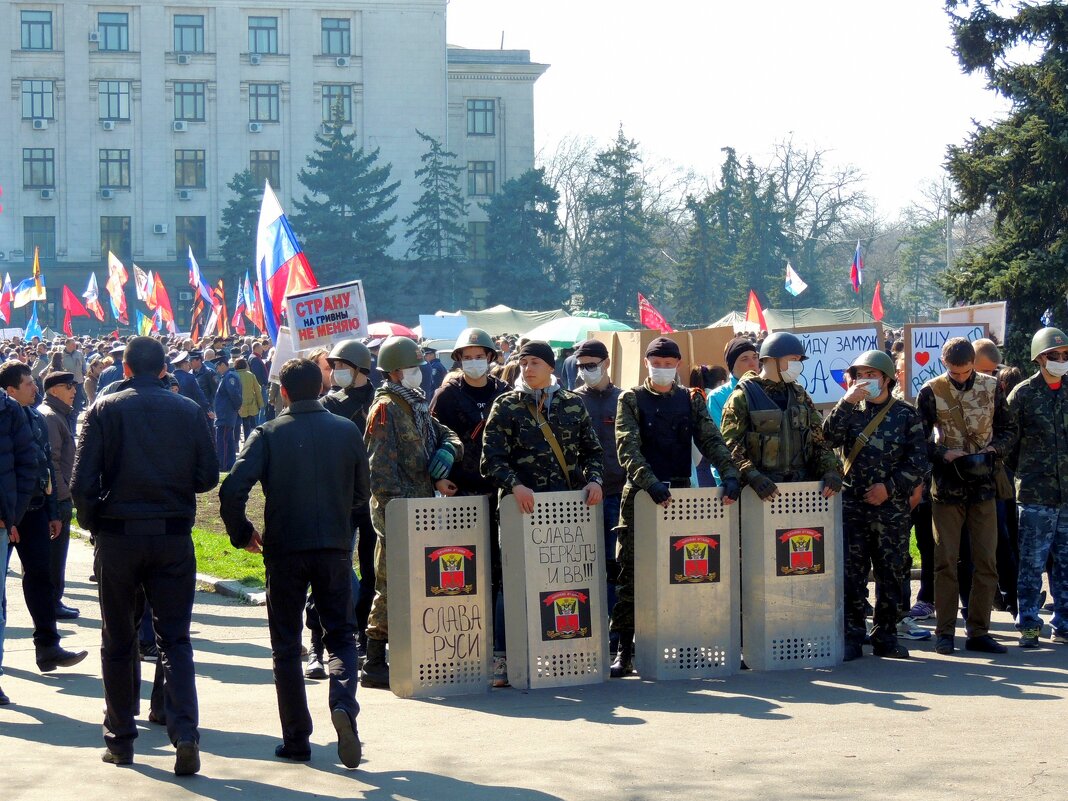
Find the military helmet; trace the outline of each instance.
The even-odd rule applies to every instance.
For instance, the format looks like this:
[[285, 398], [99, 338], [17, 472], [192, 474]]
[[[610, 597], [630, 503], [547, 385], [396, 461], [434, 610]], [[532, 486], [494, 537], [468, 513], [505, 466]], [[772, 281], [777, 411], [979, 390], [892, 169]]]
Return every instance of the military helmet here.
[[332, 367], [335, 360], [342, 360], [361, 369], [370, 370], [372, 359], [369, 349], [357, 339], [347, 339], [338, 342], [330, 352], [327, 358]]
[[866, 367], [878, 370], [886, 375], [889, 379], [894, 380], [896, 373], [895, 365], [893, 360], [886, 352], [879, 350], [870, 350], [861, 354], [856, 358], [846, 372], [855, 379], [856, 372], [856, 368], [861, 367]]
[[766, 338], [761, 346], [759, 354], [760, 359], [769, 358], [781, 358], [792, 355], [800, 356], [802, 361], [807, 359], [804, 346], [800, 339], [794, 334], [787, 332], [776, 332], [771, 334]]
[[460, 333], [452, 350], [451, 357], [454, 361], [459, 361], [459, 351], [464, 348], [473, 346], [485, 348], [493, 354], [488, 361], [493, 362], [498, 358], [499, 354], [496, 344], [488, 332], [482, 329], [473, 327], [465, 329]]
[[1059, 329], [1051, 327], [1046, 327], [1035, 333], [1032, 339], [1030, 360], [1035, 361], [1039, 355], [1047, 351], [1062, 347], [1068, 346], [1068, 337]]
[[395, 370], [409, 368], [418, 366], [423, 360], [421, 352], [415, 341], [407, 337], [401, 336], [390, 336], [381, 346], [378, 356], [378, 368], [385, 373], [389, 373]]

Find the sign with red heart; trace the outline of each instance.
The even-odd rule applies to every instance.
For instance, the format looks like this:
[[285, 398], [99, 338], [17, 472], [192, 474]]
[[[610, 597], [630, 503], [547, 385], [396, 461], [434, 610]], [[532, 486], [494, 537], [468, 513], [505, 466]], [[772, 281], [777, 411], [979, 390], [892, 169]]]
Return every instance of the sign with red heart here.
[[945, 367], [941, 360], [942, 347], [951, 338], [962, 337], [972, 342], [988, 336], [987, 323], [965, 324], [939, 323], [907, 324], [904, 331], [906, 352], [904, 390], [905, 397], [911, 400], [917, 396], [924, 383], [944, 373]]
[[930, 353], [926, 351], [921, 351], [914, 354], [914, 359], [921, 367], [927, 365], [930, 359]]

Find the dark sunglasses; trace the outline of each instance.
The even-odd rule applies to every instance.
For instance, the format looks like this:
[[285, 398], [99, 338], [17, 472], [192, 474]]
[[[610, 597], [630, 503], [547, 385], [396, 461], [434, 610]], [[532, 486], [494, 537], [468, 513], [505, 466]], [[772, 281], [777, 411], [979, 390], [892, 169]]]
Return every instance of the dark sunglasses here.
[[592, 363], [577, 364], [578, 368], [583, 370], [590, 371], [594, 370], [602, 364], [604, 360]]
[[1068, 361], [1068, 352], [1051, 351], [1044, 354], [1049, 361], [1063, 362]]

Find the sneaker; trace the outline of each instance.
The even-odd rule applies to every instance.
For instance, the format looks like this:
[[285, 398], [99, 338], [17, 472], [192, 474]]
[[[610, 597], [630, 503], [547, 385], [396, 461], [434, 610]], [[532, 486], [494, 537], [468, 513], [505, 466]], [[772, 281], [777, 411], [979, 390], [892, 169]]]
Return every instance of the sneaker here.
[[931, 639], [932, 635], [930, 631], [919, 626], [913, 618], [909, 617], [904, 617], [897, 625], [897, 636], [905, 639], [921, 641]]
[[1020, 648], [1038, 648], [1039, 642], [1041, 631], [1039, 627], [1029, 627], [1021, 629], [1019, 644]]
[[305, 677], [309, 679], [317, 679], [319, 680], [328, 678], [321, 655], [313, 653], [309, 656], [307, 665], [304, 672]]
[[1060, 630], [1054, 630], [1051, 637], [1051, 642], [1059, 644], [1068, 644], [1068, 631]]
[[916, 621], [929, 619], [935, 615], [935, 609], [933, 604], [921, 601], [917, 601], [910, 610], [907, 617]]
[[505, 687], [509, 686], [506, 657], [502, 656], [494, 656], [493, 674], [491, 686], [497, 688]]

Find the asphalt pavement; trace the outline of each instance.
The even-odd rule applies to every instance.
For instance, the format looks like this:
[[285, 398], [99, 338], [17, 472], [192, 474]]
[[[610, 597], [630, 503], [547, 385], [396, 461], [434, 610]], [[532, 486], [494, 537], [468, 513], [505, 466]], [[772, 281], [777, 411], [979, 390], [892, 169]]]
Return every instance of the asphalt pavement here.
[[17, 576], [8, 577], [8, 623], [2, 686], [14, 703], [0, 709], [0, 800], [91, 801], [98, 799], [216, 799], [220, 801], [303, 801], [320, 798], [384, 801], [563, 801], [691, 799], [1057, 799], [1068, 798], [1068, 646], [1048, 644], [1036, 651], [1019, 650], [1009, 615], [995, 611], [993, 633], [1010, 646], [1008, 655], [935, 655], [932, 643], [908, 643], [915, 658], [905, 662], [866, 658], [835, 668], [762, 673], [748, 671], [718, 680], [651, 682], [635, 678], [582, 688], [527, 691], [510, 689], [444, 700], [400, 700], [387, 691], [359, 689], [359, 730], [365, 745], [361, 769], [346, 771], [338, 762], [324, 682], [306, 683], [315, 727], [310, 764], [283, 763], [272, 755], [279, 736], [265, 608], [207, 592], [198, 592], [192, 626], [200, 703], [202, 772], [193, 778], [173, 776], [174, 753], [163, 729], [146, 721], [152, 665], [146, 666], [135, 765], [119, 768], [101, 763], [100, 619], [88, 545], [75, 540], [70, 551], [67, 601], [82, 610], [81, 620], [62, 622], [63, 645], [91, 651], [82, 665], [42, 676], [35, 667], [30, 625]]

